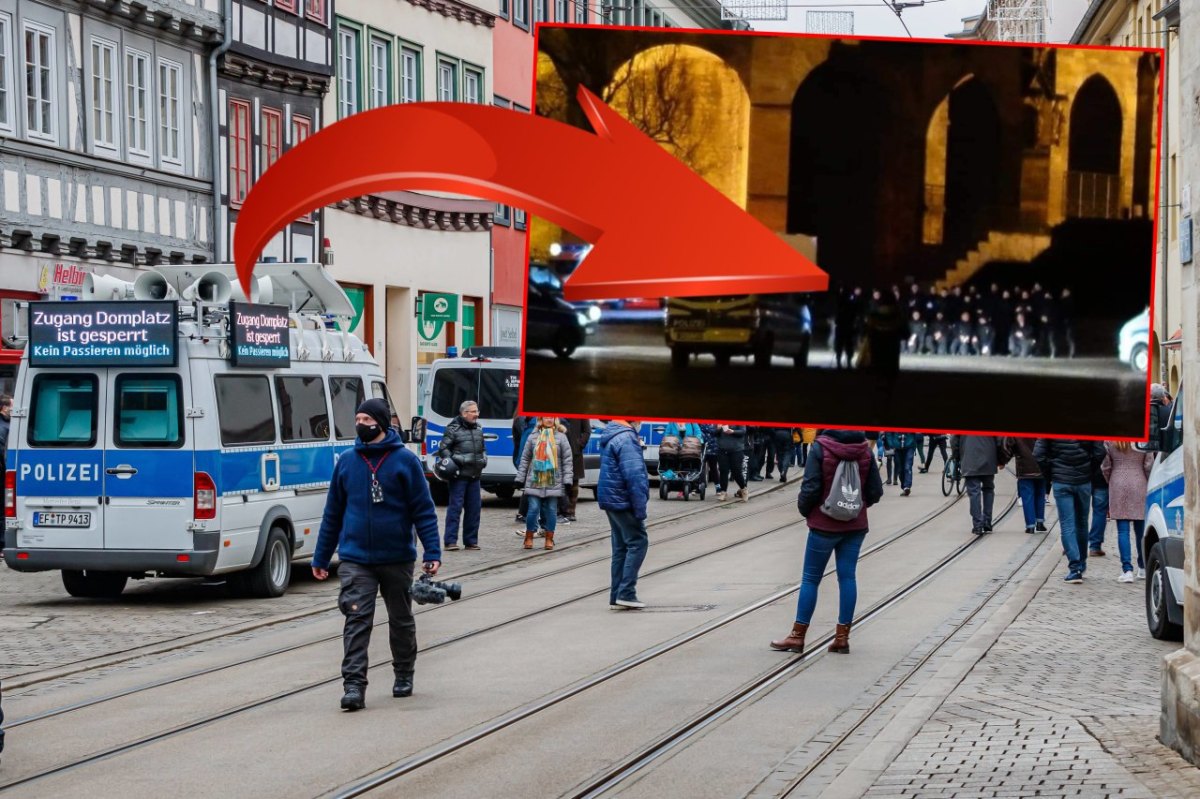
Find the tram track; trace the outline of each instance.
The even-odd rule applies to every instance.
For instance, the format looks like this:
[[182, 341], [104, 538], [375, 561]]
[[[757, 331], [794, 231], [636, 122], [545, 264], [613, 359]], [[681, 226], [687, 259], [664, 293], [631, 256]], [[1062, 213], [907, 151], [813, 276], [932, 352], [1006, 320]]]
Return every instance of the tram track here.
[[[280, 692], [182, 724], [54, 766], [0, 785], [1, 792], [68, 772], [218, 723], [339, 681], [341, 677], [337, 675]], [[653, 648], [610, 669], [581, 688], [573, 689], [574, 695], [681, 646], [796, 591], [799, 586], [790, 586], [725, 617], [709, 623], [679, 639]], [[605, 587], [574, 595], [563, 600], [505, 620], [442, 640], [421, 649], [423, 653], [443, 648], [559, 609], [568, 605], [607, 593], [609, 587]], [[804, 523], [802, 519], [797, 519], [761, 532], [643, 573], [642, 580], [666, 572]], [[863, 557], [868, 557], [896, 543], [945, 513], [960, 500], [961, 496], [955, 496], [863, 553]], [[495, 728], [466, 742], [445, 748], [434, 756], [420, 757], [421, 763], [403, 768], [405, 773], [445, 756], [520, 719], [505, 716]], [[609, 559], [605, 557], [559, 570], [559, 574]], [[20, 720], [24, 724], [53, 716], [44, 716]], [[725, 519], [713, 526], [723, 525], [741, 519]], [[371, 668], [390, 668], [390, 662], [377, 664]], [[661, 539], [656, 545], [685, 535], [681, 534], [670, 539]], [[556, 704], [570, 696], [562, 696], [550, 704]], [[382, 781], [387, 782], [401, 775], [397, 773]], [[501, 591], [516, 584], [493, 589]], [[782, 504], [759, 511], [781, 508]], [[362, 794], [352, 792], [343, 795], [353, 796]], [[694, 534], [708, 527], [687, 533]]]
[[[336, 612], [336, 592], [316, 594], [329, 604], [257, 620], [205, 633], [193, 633], [110, 653], [97, 657], [84, 658], [39, 670], [16, 673], [3, 678], [9, 692], [126, 663], [143, 658], [161, 655], [250, 633], [258, 632], [294, 622]], [[442, 580], [457, 580], [487, 574], [507, 567], [536, 561], [543, 553], [524, 554], [457, 573], [442, 573]], [[661, 527], [718, 508], [736, 508], [741, 502], [731, 501], [714, 505], [699, 504], [695, 509], [648, 522], [647, 528]], [[558, 544], [554, 550], [559, 553], [609, 539], [609, 533], [598, 533]], [[701, 532], [722, 524], [745, 519], [764, 512], [792, 504], [791, 500], [766, 506], [757, 505], [749, 512], [710, 525], [693, 532]], [[795, 484], [798, 479], [765, 490], [754, 496], [765, 497]]]
[[[91, 699], [52, 709], [14, 720], [6, 725], [5, 729], [15, 729], [27, 724], [52, 718], [154, 689], [176, 684], [341, 639], [341, 632], [319, 638], [269, 650], [249, 657], [132, 687]], [[456, 606], [538, 581], [559, 576], [609, 560], [607, 554], [539, 574], [526, 576], [508, 583], [465, 595], [458, 602], [417, 607], [413, 615], [418, 616], [443, 608]], [[669, 543], [786, 507], [793, 503], [789, 502], [760, 506], [750, 512], [724, 519], [709, 525], [685, 531], [657, 540], [656, 545]], [[515, 563], [528, 562], [531, 558], [523, 558], [500, 565], [495, 565], [443, 579], [460, 579], [465, 576], [491, 571]], [[735, 543], [746, 543], [794, 525], [804, 523], [801, 518]], [[608, 539], [608, 536], [595, 536], [586, 541], [573, 542], [573, 547]], [[387, 624], [386, 617], [373, 622], [373, 629]], [[448, 640], [429, 647], [434, 649], [454, 641]], [[337, 611], [336, 603], [333, 608], [323, 609], [321, 613]], [[585, 596], [593, 596], [602, 591], [595, 591]], [[569, 601], [578, 601], [579, 597]]]
[[[610, 680], [682, 647], [797, 592], [800, 587], [796, 584], [773, 593], [671, 640], [645, 650], [582, 681], [508, 713], [464, 735], [399, 762], [388, 768], [346, 786], [334, 793], [323, 795], [343, 799], [362, 796], [498, 733], [507, 728], [558, 705]], [[942, 515], [957, 503], [962, 496], [956, 495], [924, 516], [887, 538], [862, 552], [860, 559], [864, 559], [886, 549]], [[978, 538], [965, 543], [952, 554], [954, 559], [975, 544]], [[830, 566], [825, 576], [833, 575], [835, 568]], [[824, 642], [833, 640], [830, 634]], [[1011, 504], [1016, 502], [1015, 494]]]

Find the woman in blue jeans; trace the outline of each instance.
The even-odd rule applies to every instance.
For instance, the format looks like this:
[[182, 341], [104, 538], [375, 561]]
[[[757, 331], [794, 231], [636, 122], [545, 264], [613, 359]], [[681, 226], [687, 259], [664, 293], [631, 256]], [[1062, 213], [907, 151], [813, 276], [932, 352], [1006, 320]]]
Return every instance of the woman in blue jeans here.
[[[856, 565], [863, 541], [868, 531], [867, 508], [879, 501], [884, 493], [877, 462], [863, 431], [822, 431], [811, 447], [798, 499], [799, 512], [807, 518], [809, 530], [795, 620], [791, 631], [785, 638], [769, 643], [774, 650], [803, 652], [806, 633], [816, 605], [819, 586], [831, 556], [835, 559], [839, 590], [839, 610], [835, 638], [828, 651], [845, 654], [849, 652], [848, 640], [857, 598]], [[856, 517], [849, 520], [835, 519], [824, 510], [838, 465], [844, 460], [857, 464], [863, 501]]]
[[[1146, 502], [1148, 477], [1155, 458], [1153, 453], [1136, 450], [1126, 440], [1106, 443], [1106, 453], [1101, 469], [1108, 486], [1108, 518], [1116, 520], [1119, 552], [1122, 564], [1122, 572], [1118, 580], [1123, 583], [1130, 583], [1145, 576], [1142, 549], [1144, 526], [1144, 511]], [[1133, 559], [1131, 555], [1129, 535], [1131, 525], [1135, 534], [1137, 554], [1137, 573], [1133, 569]]]

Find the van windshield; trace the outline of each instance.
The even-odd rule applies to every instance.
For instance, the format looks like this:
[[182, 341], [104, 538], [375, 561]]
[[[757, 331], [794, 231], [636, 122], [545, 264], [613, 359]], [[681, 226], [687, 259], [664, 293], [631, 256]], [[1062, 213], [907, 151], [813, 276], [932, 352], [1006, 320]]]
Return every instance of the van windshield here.
[[461, 404], [468, 400], [477, 401], [482, 419], [512, 419], [516, 415], [519, 390], [519, 370], [512, 369], [470, 367], [440, 369], [436, 372], [430, 398], [430, 410], [438, 416], [452, 418], [458, 415]]

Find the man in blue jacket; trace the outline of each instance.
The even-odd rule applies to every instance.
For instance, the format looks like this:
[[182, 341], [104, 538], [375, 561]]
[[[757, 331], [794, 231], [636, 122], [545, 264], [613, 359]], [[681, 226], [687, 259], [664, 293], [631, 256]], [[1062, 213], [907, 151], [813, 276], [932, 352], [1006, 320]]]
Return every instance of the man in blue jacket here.
[[406, 448], [389, 423], [390, 412], [384, 399], [368, 399], [358, 409], [355, 421], [358, 439], [353, 450], [342, 453], [334, 468], [323, 518], [312, 562], [313, 577], [323, 581], [329, 576], [328, 567], [335, 548], [341, 561], [339, 607], [345, 617], [342, 673], [345, 692], [340, 706], [351, 712], [364, 708], [368, 665], [368, 651], [377, 594], [381, 592], [388, 611], [390, 640], [395, 679], [393, 697], [411, 696], [417, 647], [411, 590], [417, 553], [414, 529], [424, 549], [424, 571], [432, 575], [438, 572], [441, 554], [438, 519], [419, 458]]
[[640, 440], [636, 434], [641, 424], [636, 421], [613, 420], [608, 423], [601, 437], [601, 467], [597, 490], [598, 504], [606, 513], [610, 524], [612, 552], [610, 598], [610, 608], [617, 609], [625, 608], [638, 609], [646, 606], [637, 598], [636, 587], [639, 571], [648, 550], [648, 537], [645, 525], [649, 495], [649, 482]]
[[883, 435], [884, 446], [894, 450], [895, 462], [902, 496], [910, 496], [913, 477], [912, 473], [917, 439], [917, 435], [912, 433], [888, 432]]

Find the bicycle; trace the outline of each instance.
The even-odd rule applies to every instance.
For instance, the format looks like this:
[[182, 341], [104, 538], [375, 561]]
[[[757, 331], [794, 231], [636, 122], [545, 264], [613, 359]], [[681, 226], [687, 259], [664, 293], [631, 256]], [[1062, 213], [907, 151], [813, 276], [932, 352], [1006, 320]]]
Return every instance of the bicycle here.
[[945, 462], [942, 474], [941, 485], [943, 496], [949, 496], [952, 490], [961, 495], [965, 489], [965, 484], [962, 477], [961, 470], [957, 461], [952, 458]]

